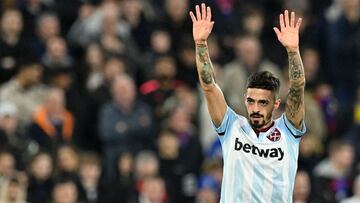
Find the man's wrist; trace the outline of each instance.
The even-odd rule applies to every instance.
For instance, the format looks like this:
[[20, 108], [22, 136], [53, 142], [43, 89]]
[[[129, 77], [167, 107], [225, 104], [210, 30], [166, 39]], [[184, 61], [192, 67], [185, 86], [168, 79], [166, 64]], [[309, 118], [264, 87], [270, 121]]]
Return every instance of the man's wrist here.
[[290, 48], [286, 47], [286, 49], [288, 53], [293, 52], [299, 52], [299, 47], [294, 47]]
[[195, 43], [195, 45], [207, 45], [207, 41], [205, 40], [196, 40]]

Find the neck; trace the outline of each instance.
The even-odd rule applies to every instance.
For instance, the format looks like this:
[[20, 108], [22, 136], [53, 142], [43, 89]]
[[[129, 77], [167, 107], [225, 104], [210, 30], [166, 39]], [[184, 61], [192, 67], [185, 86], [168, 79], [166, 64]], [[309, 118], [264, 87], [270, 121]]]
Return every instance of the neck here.
[[12, 45], [17, 43], [18, 41], [18, 35], [15, 33], [3, 33], [3, 37], [4, 41], [8, 42], [7, 43]]

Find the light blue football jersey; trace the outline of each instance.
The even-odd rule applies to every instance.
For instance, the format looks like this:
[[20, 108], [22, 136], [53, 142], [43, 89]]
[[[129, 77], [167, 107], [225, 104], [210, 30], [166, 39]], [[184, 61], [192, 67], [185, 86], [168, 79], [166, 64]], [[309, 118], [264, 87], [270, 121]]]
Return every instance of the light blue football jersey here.
[[296, 173], [300, 139], [306, 130], [305, 124], [303, 122], [301, 131], [295, 128], [289, 121], [284, 114], [279, 118], [274, 121], [274, 125], [265, 132], [260, 132], [258, 137], [246, 118], [235, 113], [231, 108], [227, 107], [226, 113], [220, 126], [215, 129], [219, 136], [222, 147], [224, 163], [220, 203], [292, 203], [294, 182]]

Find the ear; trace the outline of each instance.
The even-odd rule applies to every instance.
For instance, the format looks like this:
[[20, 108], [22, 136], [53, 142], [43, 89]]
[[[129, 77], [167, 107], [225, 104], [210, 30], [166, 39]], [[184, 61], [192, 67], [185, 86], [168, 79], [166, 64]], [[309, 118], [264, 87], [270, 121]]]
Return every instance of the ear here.
[[279, 108], [281, 103], [281, 99], [276, 99], [274, 103], [274, 111], [278, 109]]

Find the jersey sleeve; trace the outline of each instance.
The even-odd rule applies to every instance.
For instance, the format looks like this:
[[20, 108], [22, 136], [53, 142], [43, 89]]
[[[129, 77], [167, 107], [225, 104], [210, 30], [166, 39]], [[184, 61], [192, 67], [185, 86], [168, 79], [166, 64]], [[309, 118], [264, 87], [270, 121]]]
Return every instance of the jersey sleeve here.
[[282, 116], [281, 117], [281, 118], [283, 121], [286, 128], [290, 133], [293, 137], [297, 139], [302, 137], [306, 132], [306, 126], [304, 120], [302, 122], [301, 126], [301, 130], [298, 129], [294, 127], [292, 123], [288, 120], [284, 112]]
[[223, 119], [220, 125], [221, 126], [216, 127], [213, 123], [213, 127], [217, 133], [221, 142], [223, 142], [223, 141], [230, 130], [231, 127], [234, 122], [237, 118], [238, 117], [236, 113], [229, 107], [227, 107], [227, 109]]

